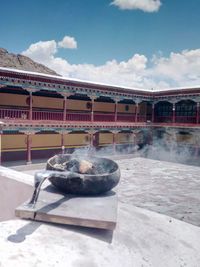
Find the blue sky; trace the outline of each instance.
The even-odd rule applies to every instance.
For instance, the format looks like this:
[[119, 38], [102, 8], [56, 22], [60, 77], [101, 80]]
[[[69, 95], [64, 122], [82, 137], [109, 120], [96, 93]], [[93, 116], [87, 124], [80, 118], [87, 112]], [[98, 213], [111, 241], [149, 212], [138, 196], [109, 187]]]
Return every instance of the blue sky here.
[[[144, 87], [160, 87], [194, 85], [200, 84], [200, 77], [198, 73], [198, 69], [200, 62], [200, 0], [194, 0], [78, 0], [36, 0], [32, 1], [18, 0], [0, 0], [1, 7], [0, 26], [0, 47], [6, 48], [9, 52], [22, 53], [38, 61], [47, 65], [63, 75], [71, 77], [127, 86]], [[65, 36], [72, 38], [64, 43], [59, 45]], [[174, 74], [177, 68], [183, 72]], [[70, 40], [73, 44], [69, 49]], [[30, 48], [35, 43], [35, 47]]]

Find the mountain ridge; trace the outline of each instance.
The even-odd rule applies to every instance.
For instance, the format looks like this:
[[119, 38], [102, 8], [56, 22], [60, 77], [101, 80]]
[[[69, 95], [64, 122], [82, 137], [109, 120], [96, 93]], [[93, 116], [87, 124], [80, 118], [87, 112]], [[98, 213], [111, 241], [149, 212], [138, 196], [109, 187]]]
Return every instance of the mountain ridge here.
[[59, 74], [42, 64], [38, 63], [34, 61], [28, 57], [20, 54], [9, 53], [5, 48], [1, 48], [0, 46], [0, 67], [11, 68], [27, 71], [37, 72], [47, 74], [53, 75], [60, 76]]

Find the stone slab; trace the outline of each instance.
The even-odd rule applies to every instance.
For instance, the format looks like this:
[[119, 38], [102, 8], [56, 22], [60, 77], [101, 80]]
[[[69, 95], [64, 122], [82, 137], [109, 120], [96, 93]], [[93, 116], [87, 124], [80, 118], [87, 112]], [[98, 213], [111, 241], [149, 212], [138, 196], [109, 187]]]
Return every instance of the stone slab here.
[[16, 216], [25, 219], [63, 224], [82, 226], [96, 228], [113, 230], [115, 228], [117, 219], [117, 196], [115, 192], [111, 191], [109, 193], [99, 196], [93, 197], [84, 197], [69, 195], [62, 194], [56, 190], [53, 186], [49, 185], [49, 186], [40, 192], [39, 198], [35, 206], [29, 205], [28, 201], [16, 208], [15, 212]]

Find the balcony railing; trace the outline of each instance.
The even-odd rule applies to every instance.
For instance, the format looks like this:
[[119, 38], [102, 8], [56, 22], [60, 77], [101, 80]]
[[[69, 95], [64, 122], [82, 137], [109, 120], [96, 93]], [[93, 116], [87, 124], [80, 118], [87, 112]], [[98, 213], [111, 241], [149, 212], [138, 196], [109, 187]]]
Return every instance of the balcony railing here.
[[[29, 120], [29, 110], [25, 109], [18, 109], [0, 108], [0, 119], [9, 120], [9, 119], [14, 120]], [[37, 121], [37, 120], [52, 121], [63, 121], [63, 111], [41, 111], [32, 110], [32, 120]], [[91, 121], [92, 117], [91, 118], [91, 113], [86, 113], [75, 112], [71, 113], [67, 112], [66, 117], [66, 121]], [[102, 113], [94, 112], [94, 122], [115, 122], [115, 113]], [[196, 116], [175, 116], [175, 123], [183, 123], [196, 124], [197, 120]], [[117, 122], [127, 122], [135, 123], [135, 114], [117, 114]], [[168, 123], [172, 124], [173, 120], [172, 116], [154, 116], [154, 123]], [[137, 122], [147, 122], [152, 120], [151, 115], [137, 115]], [[200, 123], [199, 120], [198, 124]]]
[[100, 113], [94, 113], [94, 121], [107, 121], [114, 122], [115, 120], [115, 116], [114, 114]]
[[147, 122], [148, 119], [146, 115], [138, 115], [137, 117], [137, 121], [140, 122]]
[[29, 112], [28, 110], [18, 109], [0, 109], [0, 119], [25, 119], [25, 120], [29, 118]]
[[135, 114], [130, 114], [132, 115], [128, 114], [118, 114], [117, 117], [117, 121], [126, 122], [135, 122]]
[[61, 112], [51, 112], [47, 111], [49, 112], [45, 111], [33, 111], [32, 114], [32, 119], [35, 120], [53, 120], [58, 121], [56, 120], [60, 121], [63, 120], [63, 113]]
[[69, 121], [90, 121], [91, 119], [91, 114], [89, 113], [67, 113], [66, 116], [66, 120]]

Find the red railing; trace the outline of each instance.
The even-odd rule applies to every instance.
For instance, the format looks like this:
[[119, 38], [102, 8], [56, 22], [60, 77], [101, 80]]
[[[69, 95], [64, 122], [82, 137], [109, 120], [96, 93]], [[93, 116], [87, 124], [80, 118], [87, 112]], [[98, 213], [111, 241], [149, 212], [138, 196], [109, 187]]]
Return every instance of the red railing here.
[[114, 122], [115, 118], [115, 115], [114, 114], [100, 113], [94, 113], [94, 121], [109, 121]]
[[128, 122], [135, 122], [135, 114], [118, 114], [117, 117], [117, 121]]
[[[21, 109], [16, 109], [0, 108], [0, 119], [4, 119], [7, 120], [12, 119], [29, 120], [29, 110]], [[63, 112], [57, 111], [41, 111], [32, 110], [32, 119], [35, 121], [39, 120], [50, 121], [63, 121]], [[68, 113], [67, 111], [66, 117], [66, 121], [91, 121], [91, 113]], [[94, 113], [94, 121], [98, 122], [115, 122], [115, 113]], [[185, 123], [196, 124], [197, 120], [196, 116], [175, 116], [175, 123]], [[117, 122], [127, 122], [135, 123], [135, 114], [117, 114]], [[172, 123], [172, 116], [154, 116], [154, 123]], [[151, 115], [137, 115], [137, 122], [147, 122], [152, 120]]]
[[89, 113], [67, 113], [66, 116], [66, 120], [69, 121], [90, 121], [91, 119], [91, 114]]
[[145, 115], [138, 115], [137, 117], [137, 121], [140, 122], [147, 122], [147, 116]]
[[63, 113], [61, 112], [57, 112], [41, 111], [33, 111], [32, 114], [32, 119], [35, 120], [59, 120], [59, 121], [63, 120]]
[[196, 123], [196, 116], [176, 116], [175, 118], [175, 122], [178, 123]]
[[25, 119], [25, 120], [29, 118], [29, 112], [28, 110], [16, 109], [2, 109], [1, 107], [0, 112], [0, 118], [3, 119]]

